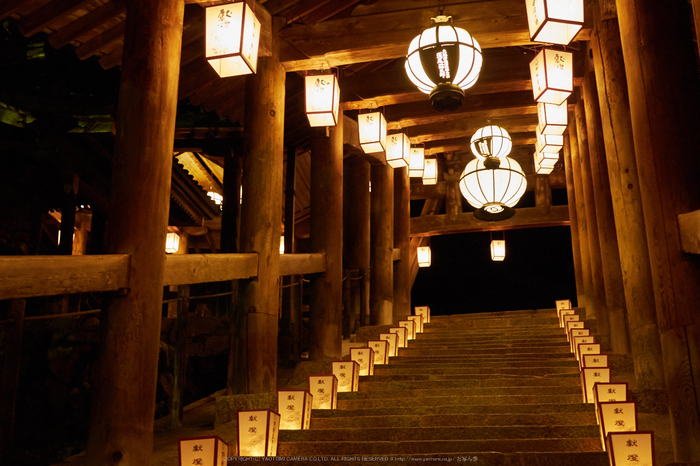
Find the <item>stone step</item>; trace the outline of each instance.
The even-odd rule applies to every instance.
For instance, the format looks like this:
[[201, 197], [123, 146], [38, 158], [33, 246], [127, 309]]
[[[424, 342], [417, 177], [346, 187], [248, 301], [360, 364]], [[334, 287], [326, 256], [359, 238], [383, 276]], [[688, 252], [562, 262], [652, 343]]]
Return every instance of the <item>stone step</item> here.
[[536, 396], [581, 395], [581, 386], [573, 384], [558, 386], [526, 386], [522, 387], [516, 386], [490, 387], [463, 388], [447, 387], [439, 389], [431, 388], [412, 388], [408, 386], [403, 389], [389, 390], [378, 388], [364, 389], [367, 391], [338, 393], [338, 401], [363, 400], [404, 399], [412, 399], [421, 400], [425, 398], [437, 397], [450, 398], [487, 396], [497, 397], [518, 396]]
[[448, 439], [453, 440], [506, 440], [510, 441], [516, 439], [571, 439], [598, 438], [599, 443], [599, 429], [594, 421], [594, 425], [558, 426], [486, 426], [412, 427], [396, 426], [389, 428], [351, 428], [329, 429], [285, 430], [279, 431], [279, 442], [390, 442], [440, 440]]
[[[380, 381], [373, 376], [364, 377], [360, 383], [359, 394], [381, 391], [393, 391], [420, 390], [427, 393], [430, 389], [438, 393], [446, 393], [452, 390], [461, 390], [465, 389], [481, 391], [488, 390], [492, 394], [494, 389], [510, 389], [517, 390], [527, 388], [534, 391], [538, 389], [551, 389], [558, 392], [565, 387], [580, 390], [580, 378], [574, 377], [562, 377], [554, 378], [532, 377], [488, 378], [477, 379], [473, 378], [442, 380], [417, 380], [395, 381]], [[338, 395], [350, 395], [351, 393], [345, 392]]]
[[559, 327], [559, 320], [555, 313], [551, 316], [544, 316], [534, 315], [530, 317], [526, 316], [512, 317], [502, 317], [475, 319], [467, 319], [433, 320], [424, 326], [426, 330], [458, 328], [460, 331], [468, 329], [479, 328], [514, 328], [555, 327]]
[[[553, 394], [536, 395], [532, 394], [484, 395], [435, 396], [424, 396], [420, 398], [415, 397], [411, 398], [395, 396], [390, 398], [370, 398], [338, 399], [337, 408], [343, 410], [378, 408], [407, 408], [420, 404], [428, 406], [492, 405], [539, 404], [559, 404], [582, 403], [582, 396], [579, 389], [577, 393]], [[383, 392], [375, 392], [380, 394]]]
[[404, 371], [402, 370], [408, 370], [413, 373], [436, 370], [437, 371], [447, 370], [451, 371], [458, 370], [495, 370], [521, 368], [553, 368], [557, 367], [564, 368], [578, 367], [577, 361], [573, 358], [561, 358], [551, 359], [541, 358], [529, 360], [489, 360], [485, 364], [483, 359], [473, 359], [466, 361], [462, 358], [445, 358], [429, 360], [414, 358], [404, 358], [397, 361], [397, 357], [391, 357], [389, 365], [381, 365], [375, 366], [375, 370], [382, 370], [387, 369]]
[[500, 426], [538, 426], [557, 425], [561, 426], [584, 425], [596, 425], [596, 415], [592, 411], [588, 412], [535, 414], [531, 413], [519, 414], [441, 414], [407, 415], [367, 416], [343, 417], [316, 417], [312, 415], [310, 429], [371, 428], [392, 428], [397, 426], [408, 427], [422, 427], [453, 426], [457, 427]]
[[448, 355], [440, 355], [430, 356], [426, 355], [404, 356], [400, 355], [395, 357], [390, 357], [390, 364], [397, 363], [401, 364], [408, 363], [416, 365], [423, 364], [446, 363], [479, 363], [483, 366], [488, 366], [495, 362], [507, 362], [545, 360], [545, 361], [557, 359], [572, 361], [577, 362], [571, 352], [563, 353], [534, 353], [486, 354], [480, 354], [476, 355], [464, 354], [457, 357]]
[[444, 347], [431, 348], [421, 347], [414, 347], [409, 343], [408, 348], [399, 348], [398, 356], [414, 357], [445, 356], [464, 356], [484, 355], [488, 356], [542, 354], [546, 355], [555, 354], [564, 354], [568, 356], [572, 356], [572, 352], [568, 344], [541, 346], [503, 347], [497, 347], [461, 346], [463, 347], [445, 345]]
[[569, 346], [567, 339], [562, 335], [555, 338], [543, 339], [542, 338], [525, 340], [521, 339], [504, 341], [496, 341], [486, 338], [481, 341], [475, 341], [474, 339], [449, 341], [443, 340], [421, 340], [420, 336], [416, 339], [409, 341], [410, 348], [441, 348], [445, 347], [454, 348], [513, 348], [537, 346], [539, 347], [554, 346]]
[[556, 315], [556, 309], [552, 308], [544, 308], [542, 309], [528, 309], [503, 311], [485, 312], [476, 312], [460, 314], [444, 315], [438, 315], [432, 316], [431, 321], [437, 321], [455, 319], [474, 319], [500, 317], [516, 316], [531, 315]]
[[474, 339], [474, 341], [507, 341], [515, 339], [531, 340], [541, 338], [566, 337], [565, 331], [557, 325], [549, 327], [539, 327], [535, 329], [520, 329], [509, 327], [495, 329], [471, 330], [455, 328], [435, 329], [425, 327], [423, 332], [417, 333], [417, 340], [432, 341], [438, 339], [452, 342], [467, 341]]
[[418, 373], [412, 365], [375, 365], [374, 375], [368, 378], [377, 381], [385, 380], [384, 378], [395, 378], [386, 380], [439, 380], [452, 378], [481, 377], [503, 377], [552, 376], [563, 375], [579, 377], [580, 372], [578, 366], [573, 364], [565, 366], [535, 367], [515, 367], [509, 368], [501, 367], [497, 368], [489, 367], [438, 367], [434, 368], [424, 367]]
[[[512, 439], [507, 440], [489, 439], [431, 440], [427, 441], [417, 440], [393, 441], [334, 441], [280, 442], [278, 448], [278, 456], [357, 455], [359, 454], [372, 455], [441, 454], [463, 452], [501, 452], [505, 453], [528, 452], [591, 452], [602, 451], [601, 442], [599, 436], [590, 438]], [[459, 429], [450, 429], [455, 434], [459, 433]]]
[[514, 374], [510, 374], [503, 372], [486, 372], [479, 374], [404, 374], [399, 374], [379, 375], [375, 366], [375, 375], [371, 376], [363, 376], [360, 380], [366, 380], [374, 382], [384, 382], [435, 381], [483, 380], [533, 378], [533, 377], [558, 379], [559, 378], [578, 378], [580, 373], [574, 367], [567, 373], [562, 372], [546, 373], [543, 371], [526, 374], [520, 373]]

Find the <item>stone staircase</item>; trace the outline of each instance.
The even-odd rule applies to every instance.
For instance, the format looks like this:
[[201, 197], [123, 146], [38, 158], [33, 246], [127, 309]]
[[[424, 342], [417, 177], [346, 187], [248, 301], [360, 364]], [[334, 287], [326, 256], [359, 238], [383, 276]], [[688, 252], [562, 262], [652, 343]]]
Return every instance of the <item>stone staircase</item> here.
[[310, 430], [280, 432], [278, 456], [297, 457], [297, 464], [316, 462], [348, 463], [371, 460], [383, 464], [436, 461], [494, 465], [604, 466], [608, 464], [607, 454], [602, 451], [593, 405], [582, 403], [579, 370], [553, 309], [433, 317], [423, 332], [386, 365], [376, 366], [374, 376], [361, 377], [359, 393], [339, 393], [338, 410], [313, 410]]

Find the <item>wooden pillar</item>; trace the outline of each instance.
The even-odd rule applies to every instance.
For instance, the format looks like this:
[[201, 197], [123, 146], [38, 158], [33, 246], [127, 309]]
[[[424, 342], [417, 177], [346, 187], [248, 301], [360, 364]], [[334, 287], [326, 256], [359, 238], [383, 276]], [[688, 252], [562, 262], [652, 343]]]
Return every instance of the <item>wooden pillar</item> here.
[[410, 181], [408, 175], [408, 168], [399, 168], [394, 170], [394, 247], [400, 249], [400, 259], [393, 263], [394, 280], [393, 285], [393, 323], [405, 319], [407, 315], [411, 315], [411, 291], [410, 274], [411, 270], [410, 255]]
[[174, 326], [174, 338], [173, 345], [175, 349], [173, 361], [173, 385], [170, 412], [171, 417], [170, 422], [170, 430], [176, 430], [180, 428], [181, 424], [184, 405], [183, 401], [184, 397], [183, 394], [186, 383], [187, 361], [187, 336], [185, 331], [187, 324], [190, 300], [190, 285], [178, 285], [177, 317]]
[[128, 0], [126, 6], [127, 13], [112, 176], [109, 222], [106, 235], [106, 249], [109, 254], [130, 254], [129, 289], [115, 295], [102, 314], [100, 344], [93, 373], [94, 381], [86, 463], [104, 465], [129, 464], [150, 464], [152, 455], [155, 400], [162, 306], [165, 237], [167, 229], [180, 56], [184, 8], [184, 1], [155, 0], [147, 2]]
[[614, 2], [607, 2], [606, 7], [596, 14], [596, 31], [591, 41], [606, 152], [608, 172], [614, 210], [625, 296], [630, 347], [634, 363], [637, 389], [664, 389], [663, 368], [648, 250], [635, 153], [627, 87], [617, 18]]
[[[581, 174], [578, 140], [575, 119], [572, 119], [570, 114], [567, 130], [569, 146], [564, 148], [565, 164], [569, 162], [572, 179], [575, 204], [576, 216], [579, 235], [579, 239], [578, 243], [581, 257], [581, 266], [583, 282], [583, 296], [579, 295], [579, 305], [587, 309], [586, 315], [595, 314], [595, 303], [593, 297], [593, 289], [592, 266], [590, 247], [588, 235], [588, 229]], [[573, 200], [569, 197], [569, 206]]]
[[0, 460], [6, 459], [13, 444], [15, 417], [15, 409], [21, 361], [21, 354], [25, 307], [26, 302], [22, 299], [10, 300], [8, 317], [14, 321], [6, 324], [5, 331], [4, 351], [2, 371], [2, 377], [0, 381], [0, 418], [4, 421], [0, 423]]
[[607, 308], [601, 251], [594, 191], [591, 172], [591, 166], [589, 153], [588, 138], [584, 113], [583, 102], [579, 99], [575, 106], [575, 117], [579, 150], [579, 159], [583, 192], [583, 201], [586, 207], [587, 231], [589, 242], [589, 250], [591, 261], [591, 271], [593, 291], [594, 314], [587, 312], [587, 319], [595, 317], [597, 327], [596, 334], [608, 338], [610, 333], [607, 316]]
[[[294, 337], [298, 323], [295, 318], [296, 297], [295, 290], [296, 279], [294, 275], [282, 277], [282, 299], [280, 323], [279, 354], [282, 364], [293, 366], [297, 361], [294, 349]], [[284, 205], [284, 250], [286, 254], [294, 254], [295, 206], [296, 153], [296, 146], [287, 146], [286, 151]]]
[[605, 292], [611, 348], [614, 353], [629, 354], [629, 345], [627, 333], [625, 299], [616, 228], [610, 189], [599, 103], [594, 75], [588, 69], [584, 76], [583, 87], [584, 107], [589, 145], [589, 155], [596, 210], [605, 288]]
[[237, 324], [240, 345], [237, 349], [237, 365], [234, 392], [239, 393], [254, 393], [275, 392], [277, 385], [277, 348], [279, 293], [279, 251], [281, 231], [283, 169], [283, 144], [285, 89], [285, 72], [279, 61], [279, 47], [278, 34], [283, 22], [281, 18], [273, 17], [272, 46], [272, 56], [258, 58], [257, 73], [247, 77], [244, 122], [243, 192], [244, 198], [241, 215], [240, 252], [254, 252], [258, 254], [258, 273], [256, 278], [239, 281], [239, 299], [237, 309]]
[[319, 360], [323, 358], [342, 358], [342, 275], [343, 190], [343, 130], [341, 113], [337, 126], [328, 128], [329, 136], [326, 136], [326, 128], [317, 128], [312, 142], [310, 183], [311, 187], [311, 196], [310, 243], [312, 252], [326, 254], [326, 273], [316, 275], [311, 278], [309, 292], [310, 296], [309, 305], [310, 317], [309, 360]]
[[538, 209], [542, 214], [546, 214], [550, 211], [552, 204], [552, 198], [551, 189], [549, 183], [549, 175], [536, 175], [535, 182], [535, 202]]
[[350, 155], [344, 160], [343, 193], [343, 263], [346, 271], [352, 271], [353, 279], [349, 278], [350, 282], [350, 331], [352, 332], [359, 326], [366, 325], [366, 316], [368, 308], [368, 293], [363, 292], [365, 282], [369, 282], [370, 254], [370, 194], [368, 189], [370, 178], [370, 165], [364, 158], [357, 155]]
[[577, 306], [585, 306], [585, 290], [581, 248], [578, 217], [577, 210], [577, 202], [575, 191], [573, 174], [571, 164], [571, 148], [570, 137], [567, 132], [564, 136], [563, 157], [565, 172], [567, 195], [567, 200], [569, 212], [570, 226], [572, 245], [572, 254], [575, 274], [575, 278], [577, 294]]
[[696, 257], [690, 257], [682, 251], [676, 215], [700, 209], [700, 162], [695, 154], [700, 146], [697, 111], [700, 106], [700, 95], [689, 7], [687, 1], [617, 0], [617, 9], [629, 97], [635, 149], [660, 336], [676, 461], [700, 461], [700, 315], [697, 304], [700, 297], [700, 264]]
[[239, 252], [239, 242], [241, 210], [240, 193], [242, 180], [243, 154], [242, 140], [238, 139], [234, 141], [230, 150], [224, 151], [224, 169], [223, 196], [221, 220], [221, 238], [220, 245], [222, 253], [235, 253]]
[[77, 175], [72, 175], [67, 178], [63, 185], [63, 190], [61, 202], [61, 210], [60, 241], [58, 247], [58, 254], [65, 255], [71, 255], [73, 250], [73, 235], [75, 230], [76, 212], [76, 198], [79, 181]]
[[393, 312], [392, 308], [393, 296], [393, 205], [393, 168], [387, 165], [371, 165], [371, 180], [372, 184], [370, 218], [370, 325], [380, 325], [393, 324]]

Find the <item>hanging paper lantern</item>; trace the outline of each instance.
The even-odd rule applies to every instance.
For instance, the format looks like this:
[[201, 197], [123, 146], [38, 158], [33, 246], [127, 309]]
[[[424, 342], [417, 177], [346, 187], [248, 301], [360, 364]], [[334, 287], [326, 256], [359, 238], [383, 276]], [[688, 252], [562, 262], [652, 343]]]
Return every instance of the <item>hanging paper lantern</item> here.
[[570, 43], [582, 28], [584, 19], [584, 9], [583, 0], [526, 0], [530, 37], [533, 42], [537, 42], [566, 45]]
[[398, 168], [407, 167], [409, 163], [410, 149], [410, 142], [408, 137], [403, 133], [398, 133], [396, 134], [391, 134], [387, 136], [386, 157], [386, 162], [393, 168]]
[[431, 263], [431, 251], [430, 246], [422, 246], [417, 248], [417, 253], [418, 263], [419, 267], [430, 267]]
[[534, 99], [538, 102], [548, 103], [558, 105], [562, 104], [573, 91], [573, 66], [572, 68], [573, 57], [572, 53], [549, 49], [543, 49], [530, 64], [530, 69], [533, 89]]
[[339, 107], [339, 97], [340, 93], [338, 83], [338, 79], [334, 73], [329, 72], [322, 74], [307, 75], [305, 78], [306, 102], [306, 113], [311, 127], [321, 127], [336, 126], [338, 121]]
[[515, 213], [512, 208], [519, 200], [525, 192], [527, 184], [525, 175], [521, 167], [515, 160], [505, 157], [500, 160], [496, 159], [497, 165], [490, 164], [488, 160], [484, 161], [476, 159], [469, 162], [462, 173], [459, 184], [461, 193], [470, 204], [477, 209], [474, 213], [475, 217], [482, 220], [501, 220], [509, 218]]
[[177, 253], [179, 249], [179, 244], [180, 238], [177, 232], [168, 232], [166, 236], [165, 252], [170, 254]]
[[557, 154], [563, 147], [563, 135], [550, 134], [546, 134], [542, 133], [542, 128], [538, 125], [536, 129], [536, 151], [538, 152], [553, 153]]
[[465, 90], [474, 85], [479, 75], [483, 59], [479, 44], [466, 30], [451, 26], [451, 16], [439, 16], [433, 19], [436, 24], [413, 39], [409, 46], [405, 66], [409, 79], [417, 86], [420, 91], [430, 95], [431, 104], [439, 111], [456, 109], [462, 104]]
[[433, 158], [426, 158], [424, 161], [424, 171], [422, 179], [423, 185], [433, 185], [437, 184], [437, 170], [438, 168], [437, 163], [437, 159]]
[[[550, 166], [542, 165], [544, 155], [553, 155], [551, 154], [544, 154], [536, 152], [533, 155], [534, 170], [536, 174], [545, 175], [550, 174], [553, 170], [554, 166], [556, 162]], [[557, 159], [558, 161], [558, 154]]]
[[213, 6], [205, 8], [205, 57], [220, 77], [228, 77], [248, 74], [256, 72], [261, 24], [245, 1]]
[[365, 153], [373, 153], [385, 151], [386, 145], [386, 121], [383, 113], [379, 111], [364, 113], [358, 115], [359, 141], [361, 146]]
[[409, 166], [409, 172], [408, 170], [409, 177], [423, 177], [425, 164], [424, 151], [424, 147], [410, 147]]
[[492, 240], [490, 248], [491, 250], [491, 256], [493, 261], [503, 261], [505, 257], [506, 250], [505, 249], [505, 240]]
[[562, 104], [558, 105], [540, 102], [537, 105], [539, 126], [541, 133], [545, 134], [560, 135], [564, 133], [567, 127], [568, 121], [568, 104], [566, 100]]
[[512, 147], [512, 141], [510, 136], [506, 130], [497, 126], [490, 125], [481, 128], [476, 131], [472, 137], [470, 144], [472, 153], [479, 159], [483, 160], [489, 157], [502, 158], [510, 154]]

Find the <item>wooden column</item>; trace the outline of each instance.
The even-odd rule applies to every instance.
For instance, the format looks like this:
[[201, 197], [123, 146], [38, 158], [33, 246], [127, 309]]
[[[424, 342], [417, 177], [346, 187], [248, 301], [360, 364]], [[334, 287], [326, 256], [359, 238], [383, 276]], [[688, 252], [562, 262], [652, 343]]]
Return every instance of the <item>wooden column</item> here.
[[[300, 320], [296, 314], [297, 302], [297, 289], [298, 281], [296, 275], [282, 276], [283, 289], [280, 324], [279, 353], [283, 364], [292, 366], [300, 360], [297, 349], [300, 329]], [[296, 169], [296, 146], [287, 146], [286, 151], [284, 206], [284, 248], [286, 254], [292, 254], [295, 250], [294, 238], [295, 226], [295, 191]]]
[[351, 333], [357, 326], [366, 325], [369, 293], [363, 292], [365, 282], [369, 283], [370, 255], [370, 194], [368, 189], [370, 178], [370, 165], [363, 157], [356, 155], [350, 155], [344, 160], [343, 193], [343, 260], [344, 268], [348, 271], [352, 271], [357, 280], [350, 279], [350, 298], [351, 316], [350, 327]]
[[174, 341], [172, 342], [175, 349], [173, 361], [173, 385], [170, 412], [170, 430], [178, 430], [181, 426], [184, 405], [183, 398], [184, 388], [186, 385], [187, 361], [187, 338], [186, 331], [190, 300], [190, 285], [178, 285], [177, 317], [174, 326]]
[[371, 180], [372, 184], [370, 218], [370, 325], [384, 325], [393, 323], [393, 228], [393, 196], [393, 169], [387, 165], [371, 165]]
[[15, 417], [15, 409], [21, 362], [21, 353], [25, 308], [26, 302], [22, 299], [16, 299], [9, 302], [8, 318], [15, 319], [5, 326], [4, 354], [2, 364], [2, 377], [0, 381], [0, 418], [4, 421], [0, 423], [0, 460], [6, 459], [13, 444]]
[[648, 250], [634, 145], [627, 87], [617, 17], [614, 2], [606, 2], [605, 8], [595, 15], [596, 31], [591, 41], [606, 152], [608, 172], [614, 210], [626, 304], [630, 347], [634, 363], [637, 389], [664, 389], [663, 368]]
[[541, 213], [546, 214], [550, 211], [552, 204], [552, 200], [551, 189], [549, 183], [549, 175], [536, 175], [535, 182], [535, 200], [536, 206]]
[[573, 174], [571, 164], [571, 154], [570, 137], [567, 132], [564, 136], [563, 157], [565, 172], [567, 195], [567, 199], [569, 211], [570, 227], [572, 243], [572, 252], [577, 293], [577, 302], [578, 306], [585, 306], [585, 289], [580, 240], [578, 216]]
[[410, 281], [411, 275], [410, 250], [410, 181], [408, 175], [408, 168], [394, 169], [394, 247], [399, 249], [401, 256], [399, 260], [393, 263], [394, 280], [393, 285], [393, 323], [406, 319], [406, 315], [411, 315], [411, 285]]
[[326, 253], [326, 273], [314, 276], [311, 280], [309, 292], [310, 296], [309, 307], [310, 312], [309, 359], [314, 360], [342, 357], [342, 258], [343, 206], [343, 136], [342, 115], [337, 126], [328, 128], [329, 136], [325, 135], [326, 128], [318, 128], [312, 142], [310, 186], [311, 184], [311, 217], [310, 222], [311, 236], [310, 241], [312, 253]]
[[616, 228], [611, 196], [599, 104], [594, 75], [588, 70], [585, 74], [583, 85], [584, 107], [589, 144], [589, 157], [591, 164], [591, 171], [595, 201], [604, 278], [608, 320], [611, 348], [614, 353], [629, 354], [629, 345], [627, 333], [625, 300]]
[[579, 150], [579, 159], [583, 192], [583, 201], [586, 207], [585, 212], [587, 220], [587, 231], [589, 242], [589, 252], [591, 260], [592, 291], [594, 314], [587, 312], [587, 318], [596, 318], [597, 329], [596, 334], [602, 336], [609, 337], [609, 328], [607, 316], [607, 308], [603, 270], [594, 191], [592, 180], [588, 140], [583, 103], [580, 99], [575, 105], [575, 117]]
[[63, 186], [63, 190], [61, 202], [61, 209], [60, 242], [58, 246], [58, 253], [64, 255], [71, 255], [73, 250], [73, 235], [75, 230], [76, 214], [76, 198], [79, 182], [77, 175], [66, 176]]
[[[581, 267], [583, 279], [583, 296], [579, 296], [579, 306], [587, 307], [586, 315], [595, 314], [595, 305], [593, 297], [593, 290], [592, 267], [590, 248], [588, 234], [588, 230], [581, 174], [578, 140], [575, 120], [570, 114], [567, 131], [569, 146], [564, 148], [565, 165], [569, 161], [572, 179], [575, 203], [576, 216], [579, 234], [579, 239], [578, 243], [581, 257]], [[571, 198], [569, 198], [569, 206], [571, 206]], [[570, 156], [570, 161], [566, 158]]]
[[240, 345], [237, 351], [237, 362], [235, 393], [260, 393], [277, 391], [277, 348], [279, 293], [279, 252], [281, 228], [283, 166], [283, 144], [285, 89], [285, 72], [279, 61], [279, 42], [277, 38], [283, 22], [281, 18], [273, 17], [272, 56], [258, 58], [257, 73], [247, 76], [244, 124], [243, 190], [244, 194], [241, 216], [240, 251], [258, 253], [258, 273], [256, 279], [239, 281], [239, 301], [237, 307], [237, 321]]
[[109, 221], [106, 234], [106, 249], [109, 254], [130, 254], [129, 289], [115, 295], [102, 314], [100, 344], [93, 373], [94, 381], [86, 464], [106, 465], [127, 464], [149, 464], [152, 456], [155, 401], [162, 307], [165, 234], [167, 229], [180, 56], [184, 8], [184, 1], [155, 0], [147, 2], [129, 0], [125, 3], [127, 12], [112, 177]]
[[232, 147], [229, 151], [224, 151], [224, 167], [223, 196], [221, 220], [221, 238], [220, 247], [222, 253], [235, 253], [239, 252], [239, 242], [241, 210], [240, 194], [242, 179], [243, 155], [243, 141], [239, 139], [232, 142]]
[[696, 258], [682, 252], [676, 215], [700, 209], [700, 161], [696, 155], [700, 142], [697, 113], [700, 103], [700, 94], [693, 41], [690, 12], [686, 1], [616, 0], [629, 97], [634, 142], [654, 291], [671, 420], [675, 461], [700, 461], [700, 315], [697, 304], [700, 297], [700, 264]]

